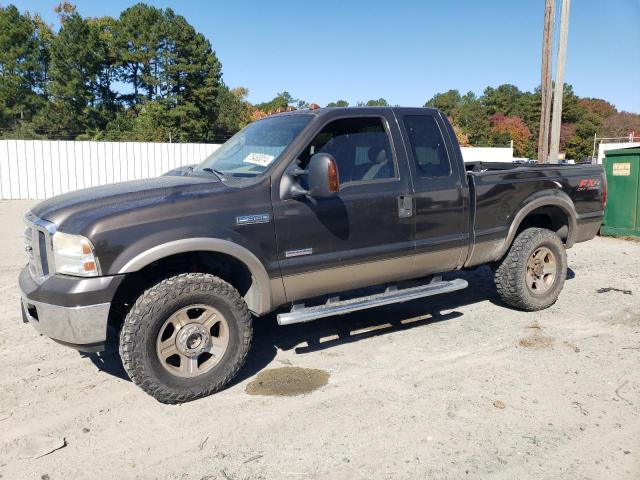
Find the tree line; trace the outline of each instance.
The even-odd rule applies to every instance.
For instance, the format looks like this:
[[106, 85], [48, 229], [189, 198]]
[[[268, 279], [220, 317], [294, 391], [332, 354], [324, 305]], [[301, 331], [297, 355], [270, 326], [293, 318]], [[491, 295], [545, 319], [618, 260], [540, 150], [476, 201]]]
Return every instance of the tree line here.
[[[453, 123], [460, 142], [465, 145], [473, 145], [498, 146], [513, 141], [516, 156], [537, 158], [537, 144], [539, 129], [541, 102], [540, 88], [532, 92], [520, 91], [515, 85], [503, 84], [496, 88], [487, 87], [481, 96], [477, 96], [472, 92], [462, 95], [456, 90], [436, 94], [424, 105], [438, 108], [446, 113]], [[618, 137], [627, 136], [633, 132], [640, 138], [640, 115], [627, 112], [620, 112], [610, 103], [603, 99], [578, 97], [570, 84], [564, 84], [561, 131], [560, 136], [560, 148], [567, 158], [580, 160], [591, 156], [593, 149], [594, 133], [601, 137]]]
[[209, 41], [181, 16], [168, 9], [160, 9], [140, 3], [123, 11], [119, 17], [82, 18], [71, 3], [65, 2], [56, 7], [61, 26], [56, 32], [37, 14], [20, 13], [15, 6], [0, 7], [0, 133], [5, 137], [75, 139], [165, 141], [215, 141], [217, 137], [231, 135], [250, 120], [243, 96], [247, 93], [245, 89], [230, 89], [222, 80], [221, 65]]
[[[71, 3], [65, 2], [55, 7], [62, 26], [56, 31], [37, 14], [22, 13], [14, 6], [0, 7], [0, 138], [32, 138], [137, 141], [177, 141], [220, 142], [250, 122], [273, 112], [308, 107], [309, 103], [283, 91], [267, 102], [252, 104], [247, 101], [248, 91], [245, 87], [230, 88], [223, 81], [221, 64], [208, 40], [172, 9], [161, 9], [141, 3], [124, 10], [118, 17], [83, 18]], [[536, 158], [540, 111], [540, 91], [521, 91], [514, 85], [505, 84], [497, 87], [487, 87], [481, 96], [452, 90], [434, 95], [424, 106], [439, 108], [448, 115], [462, 145], [503, 146], [513, 140], [516, 155]], [[579, 98], [570, 85], [564, 85], [561, 148], [569, 158], [581, 159], [591, 155], [594, 134], [601, 136], [627, 136], [631, 131], [640, 132], [640, 115], [619, 111], [605, 99]], [[386, 98], [358, 102], [355, 106], [388, 106]], [[335, 100], [326, 107], [349, 107], [346, 100]]]
[[[536, 88], [533, 92], [522, 91], [513, 85], [504, 84], [497, 87], [487, 87], [479, 97], [473, 91], [462, 95], [455, 89], [434, 95], [422, 106], [436, 108], [444, 112], [452, 123], [458, 139], [462, 146], [507, 146], [513, 141], [515, 156], [537, 159], [537, 142], [539, 129], [541, 102], [540, 88]], [[564, 84], [560, 146], [567, 158], [579, 160], [591, 156], [593, 149], [594, 133], [601, 137], [626, 137], [632, 133], [640, 139], [640, 115], [617, 110], [615, 106], [603, 99], [578, 97], [570, 84]], [[286, 106], [287, 99], [293, 100], [288, 92], [283, 92], [270, 102], [256, 106], [262, 110]], [[389, 106], [387, 99], [381, 99], [358, 102], [355, 106]], [[325, 105], [329, 107], [349, 107], [349, 102], [341, 99]]]

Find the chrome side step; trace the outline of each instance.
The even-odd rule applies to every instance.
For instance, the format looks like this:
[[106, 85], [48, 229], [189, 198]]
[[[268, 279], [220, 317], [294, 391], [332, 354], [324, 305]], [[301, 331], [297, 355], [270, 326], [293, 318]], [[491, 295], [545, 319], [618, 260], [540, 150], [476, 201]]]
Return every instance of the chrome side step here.
[[449, 281], [436, 281], [420, 286], [401, 289], [394, 287], [389, 287], [385, 292], [373, 295], [340, 301], [337, 297], [330, 297], [325, 305], [306, 307], [302, 304], [293, 306], [290, 312], [277, 315], [278, 325], [287, 325], [306, 322], [326, 317], [345, 314], [356, 311], [396, 303], [405, 302], [424, 297], [446, 293], [467, 288], [468, 282], [462, 279], [456, 279]]

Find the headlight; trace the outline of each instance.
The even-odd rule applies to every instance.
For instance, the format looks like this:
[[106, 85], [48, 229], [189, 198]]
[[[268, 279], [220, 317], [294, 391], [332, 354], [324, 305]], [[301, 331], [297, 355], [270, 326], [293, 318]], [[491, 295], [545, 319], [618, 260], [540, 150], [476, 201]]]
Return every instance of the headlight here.
[[70, 275], [87, 277], [100, 275], [98, 261], [95, 256], [93, 246], [89, 240], [83, 236], [67, 234], [59, 231], [53, 235], [53, 248], [55, 265], [57, 273]]

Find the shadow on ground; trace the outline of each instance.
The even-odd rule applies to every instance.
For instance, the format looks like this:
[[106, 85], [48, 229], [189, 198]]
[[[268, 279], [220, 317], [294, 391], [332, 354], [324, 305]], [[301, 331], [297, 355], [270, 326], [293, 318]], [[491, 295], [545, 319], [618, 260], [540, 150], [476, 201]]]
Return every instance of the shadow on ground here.
[[[254, 340], [245, 365], [231, 384], [236, 384], [255, 375], [273, 361], [279, 349], [286, 351], [292, 350], [300, 355], [399, 331], [423, 327], [438, 322], [455, 320], [463, 315], [456, 308], [485, 301], [504, 306], [498, 298], [494, 288], [492, 271], [486, 266], [474, 270], [445, 275], [445, 278], [463, 278], [470, 283], [467, 289], [444, 295], [435, 296], [409, 302], [356, 312], [351, 314], [323, 319], [313, 322], [282, 327], [277, 324], [275, 312], [254, 322]], [[110, 329], [106, 352], [85, 354], [100, 370], [122, 379], [129, 380], [122, 365], [118, 352], [118, 336], [116, 331]], [[567, 273], [567, 280], [575, 279], [575, 274], [570, 268]]]

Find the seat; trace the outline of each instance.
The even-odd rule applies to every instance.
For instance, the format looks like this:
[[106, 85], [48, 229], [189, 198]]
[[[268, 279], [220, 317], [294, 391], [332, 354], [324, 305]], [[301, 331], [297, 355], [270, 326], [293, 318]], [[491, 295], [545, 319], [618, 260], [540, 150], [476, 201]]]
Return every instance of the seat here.
[[361, 180], [371, 180], [381, 178], [388, 178], [392, 176], [390, 167], [389, 156], [386, 147], [374, 147], [369, 148], [368, 154], [370, 162], [370, 165], [366, 172], [362, 175]]
[[346, 183], [352, 180], [354, 167], [352, 159], [353, 157], [353, 149], [352, 140], [349, 135], [341, 135], [333, 138], [326, 143], [317, 153], [327, 153], [333, 156], [337, 163], [340, 183]]

